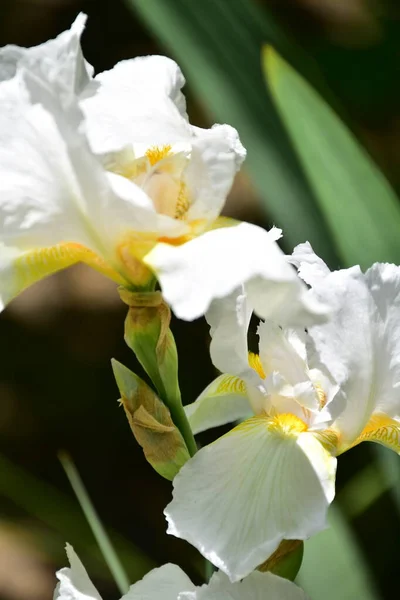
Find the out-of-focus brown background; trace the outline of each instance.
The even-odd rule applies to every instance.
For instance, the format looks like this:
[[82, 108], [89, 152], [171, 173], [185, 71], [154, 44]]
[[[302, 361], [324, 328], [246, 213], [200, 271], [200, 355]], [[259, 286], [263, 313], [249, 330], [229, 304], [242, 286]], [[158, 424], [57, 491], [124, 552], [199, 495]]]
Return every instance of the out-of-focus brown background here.
[[[0, 317], [0, 407], [0, 600], [46, 600], [52, 597], [55, 570], [66, 563], [62, 547], [67, 540], [78, 550], [105, 599], [118, 597], [56, 456], [61, 448], [71, 454], [105, 524], [126, 540], [118, 540], [124, 563], [132, 578], [151, 567], [169, 561], [180, 563], [196, 581], [200, 581], [201, 564], [197, 554], [184, 543], [166, 535], [162, 511], [171, 496], [171, 485], [159, 477], [144, 459], [117, 404], [118, 393], [109, 364], [112, 356], [138, 372], [138, 363], [123, 343], [124, 308], [112, 283], [81, 265], [49, 278], [23, 293]], [[400, 186], [399, 151], [399, 60], [400, 10], [396, 2], [360, 0], [258, 0], [259, 7], [266, 6], [289, 33], [313, 55], [329, 85], [340, 100], [356, 133], [398, 190]], [[128, 4], [118, 0], [75, 1], [71, 0], [1, 0], [0, 45], [11, 43], [26, 46], [36, 45], [67, 29], [80, 10], [90, 15], [83, 39], [84, 54], [97, 71], [110, 68], [119, 60], [145, 54], [172, 52], [153, 36]], [[390, 489], [348, 522], [381, 598], [391, 598], [398, 581], [399, 516]], [[185, 403], [192, 402], [215, 374], [208, 356], [208, 332], [204, 322], [187, 323], [172, 321], [180, 358], [180, 382]], [[225, 213], [267, 226], [271, 220], [245, 171], [239, 174], [227, 204]], [[356, 471], [374, 461], [370, 445], [365, 444], [340, 459], [338, 478], [338, 498]], [[187, 87], [190, 121], [202, 125], [213, 123], [208, 107]], [[351, 498], [344, 496], [343, 509], [351, 514]], [[141, 559], [132, 545], [148, 557]], [[202, 443], [212, 439], [211, 434], [203, 436]]]

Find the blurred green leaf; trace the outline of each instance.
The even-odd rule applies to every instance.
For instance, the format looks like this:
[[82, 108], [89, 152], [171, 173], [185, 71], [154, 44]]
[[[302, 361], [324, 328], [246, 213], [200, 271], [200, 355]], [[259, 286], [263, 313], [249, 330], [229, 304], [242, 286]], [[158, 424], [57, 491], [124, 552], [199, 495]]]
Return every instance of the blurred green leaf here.
[[[74, 546], [90, 571], [94, 574], [99, 571], [99, 560], [101, 567], [101, 572], [104, 573], [104, 564], [89, 527], [80, 509], [75, 502], [51, 485], [37, 478], [22, 468], [16, 465], [0, 453], [0, 496], [6, 497], [29, 514], [35, 517], [62, 535], [62, 544], [68, 541]], [[111, 532], [111, 538], [126, 567], [132, 582], [141, 578], [150, 570], [155, 567], [156, 563], [137, 547], [115, 532]]]
[[200, 1], [184, 0], [127, 0], [157, 37], [176, 57], [193, 89], [219, 122], [228, 122], [237, 128], [248, 151], [248, 157], [245, 164], [250, 176], [265, 204], [268, 216], [284, 229], [284, 243], [289, 247], [308, 239], [326, 260], [337, 264], [337, 258], [328, 229], [298, 162], [292, 147], [264, 83], [260, 66], [260, 49], [266, 40], [275, 44], [287, 55], [292, 55], [298, 62], [303, 62], [302, 50], [293, 46], [283, 31], [268, 13], [247, 0], [204, 0]]
[[307, 82], [282, 58], [271, 47], [264, 50], [264, 69], [277, 106], [330, 227], [344, 262], [348, 265], [358, 263], [365, 268], [377, 261], [399, 262], [400, 257], [400, 205], [396, 195], [381, 172], [344, 124], [331, 108]]
[[385, 485], [390, 491], [398, 512], [400, 515], [400, 462], [399, 457], [396, 453], [380, 444], [374, 444], [374, 452], [377, 459], [377, 463], [380, 469], [380, 475], [383, 477]]
[[59, 459], [63, 467], [82, 510], [95, 538], [102, 553], [104, 560], [113, 576], [116, 584], [122, 594], [126, 594], [129, 590], [130, 585], [129, 579], [106, 530], [97, 513], [80, 476], [74, 464], [68, 454], [64, 452], [59, 452]]
[[337, 507], [333, 505], [330, 509], [329, 516], [330, 527], [309, 539], [305, 543], [303, 563], [297, 579], [298, 582], [311, 597], [316, 600], [322, 599], [327, 600], [352, 600], [360, 598], [364, 600], [379, 600], [380, 597], [375, 589], [367, 567], [358, 548], [357, 544], [347, 523]]

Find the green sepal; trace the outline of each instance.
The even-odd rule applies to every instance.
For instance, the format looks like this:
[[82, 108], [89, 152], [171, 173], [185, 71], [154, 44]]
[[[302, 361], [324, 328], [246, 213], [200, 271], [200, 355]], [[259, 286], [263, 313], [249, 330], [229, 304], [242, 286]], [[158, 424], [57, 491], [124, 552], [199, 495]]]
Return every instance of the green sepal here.
[[262, 564], [258, 567], [258, 571], [265, 572], [269, 571], [279, 576], [289, 580], [294, 581], [300, 569], [302, 563], [304, 551], [304, 542], [301, 540], [283, 540], [275, 552]]
[[121, 287], [119, 291], [122, 300], [130, 307], [125, 322], [125, 340], [128, 346], [133, 350], [139, 361], [151, 379], [156, 388], [159, 395], [169, 406], [176, 403], [180, 404], [181, 400], [178, 379], [178, 359], [175, 341], [172, 333], [169, 327], [171, 318], [170, 310], [167, 304], [163, 301], [161, 292], [157, 291], [151, 292], [131, 292]]
[[121, 396], [121, 403], [125, 411], [131, 429], [137, 441], [143, 449], [146, 459], [160, 475], [169, 480], [173, 480], [175, 476], [190, 457], [186, 444], [179, 430], [172, 421], [170, 411], [151, 388], [139, 377], [113, 358], [112, 365], [114, 374]]
[[181, 432], [192, 455], [197, 451], [196, 444], [182, 405], [178, 376], [178, 356], [175, 341], [169, 326], [171, 318], [170, 308], [164, 301], [160, 291], [152, 291], [134, 292], [121, 287], [119, 291], [121, 299], [130, 307], [125, 322], [124, 339], [129, 347], [134, 353], [153, 383], [161, 399], [168, 407], [174, 422]]

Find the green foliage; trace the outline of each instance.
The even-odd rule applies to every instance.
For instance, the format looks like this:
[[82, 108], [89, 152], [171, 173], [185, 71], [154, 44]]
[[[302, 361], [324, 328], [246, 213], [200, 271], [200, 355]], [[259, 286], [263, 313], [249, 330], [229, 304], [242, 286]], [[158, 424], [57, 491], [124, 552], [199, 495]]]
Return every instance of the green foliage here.
[[264, 69], [277, 106], [320, 205], [333, 234], [336, 246], [340, 251], [341, 257], [346, 265], [359, 264], [365, 268], [378, 261], [400, 262], [400, 205], [395, 193], [379, 169], [333, 110], [302, 76], [298, 73], [272, 49], [268, 47], [263, 54]]
[[105, 561], [121, 593], [124, 594], [128, 592], [130, 586], [129, 579], [121, 563], [108, 534], [98, 515], [75, 466], [71, 459], [64, 451], [59, 454], [60, 460], [72, 487], [83, 512], [102, 553]]
[[[19, 507], [27, 514], [48, 526], [50, 530], [59, 534], [59, 538], [50, 543], [50, 550], [52, 555], [57, 554], [57, 549], [63, 547], [66, 541], [72, 544], [76, 548], [91, 571], [97, 575], [104, 574], [104, 565], [86, 519], [74, 501], [65, 495], [52, 485], [37, 478], [26, 470], [16, 465], [0, 453], [0, 498], [6, 498]], [[114, 531], [109, 530], [111, 540], [123, 562], [132, 582], [141, 578], [157, 564], [141, 550], [122, 536]], [[46, 539], [50, 534], [44, 534], [42, 530], [38, 538], [38, 547], [46, 546]], [[65, 561], [64, 551], [60, 560]]]
[[337, 507], [333, 505], [330, 509], [329, 516], [329, 528], [306, 541], [303, 564], [298, 576], [298, 581], [311, 598], [329, 600], [353, 600], [358, 597], [367, 600], [379, 600], [379, 596], [376, 591], [366, 565], [348, 524]]

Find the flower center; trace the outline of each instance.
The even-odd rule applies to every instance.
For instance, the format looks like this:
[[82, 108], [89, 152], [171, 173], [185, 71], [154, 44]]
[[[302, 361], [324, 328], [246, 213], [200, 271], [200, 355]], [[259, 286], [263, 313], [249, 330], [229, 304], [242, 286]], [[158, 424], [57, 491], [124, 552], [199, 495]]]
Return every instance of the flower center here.
[[171, 155], [171, 151], [172, 145], [165, 145], [160, 147], [158, 146], [153, 146], [148, 149], [145, 153], [148, 159], [151, 166], [154, 166], [158, 162], [167, 157]]
[[268, 429], [279, 434], [283, 436], [291, 436], [295, 437], [299, 434], [307, 431], [308, 427], [306, 423], [301, 419], [295, 415], [291, 413], [281, 413], [269, 419], [268, 425]]
[[185, 220], [191, 204], [190, 194], [184, 179], [184, 173], [190, 159], [185, 151], [172, 152], [172, 146], [168, 145], [152, 146], [147, 149], [143, 156], [136, 158], [132, 150], [128, 148], [116, 153], [111, 153], [108, 157], [106, 168], [111, 171], [128, 179], [140, 187], [150, 197], [157, 212], [164, 215], [180, 220]]

